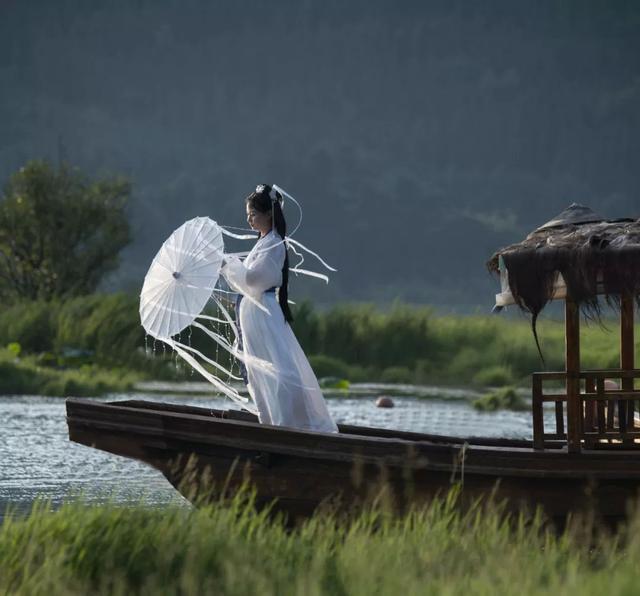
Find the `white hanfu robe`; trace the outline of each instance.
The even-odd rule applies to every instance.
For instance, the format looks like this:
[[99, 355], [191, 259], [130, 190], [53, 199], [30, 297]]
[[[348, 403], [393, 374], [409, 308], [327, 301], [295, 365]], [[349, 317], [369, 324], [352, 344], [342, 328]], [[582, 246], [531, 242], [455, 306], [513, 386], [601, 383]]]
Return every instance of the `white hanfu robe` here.
[[[221, 272], [231, 287], [244, 296], [241, 303], [239, 321], [243, 344], [243, 349], [246, 354], [272, 363], [276, 371], [276, 375], [247, 363], [248, 390], [258, 410], [259, 419], [261, 423], [322, 432], [338, 432], [337, 426], [330, 416], [316, 377], [290, 326], [286, 321], [274, 291], [266, 291], [281, 286], [286, 248], [279, 235], [272, 231], [259, 239], [243, 263], [236, 257], [229, 257]], [[256, 305], [254, 300], [265, 308], [266, 312]]]

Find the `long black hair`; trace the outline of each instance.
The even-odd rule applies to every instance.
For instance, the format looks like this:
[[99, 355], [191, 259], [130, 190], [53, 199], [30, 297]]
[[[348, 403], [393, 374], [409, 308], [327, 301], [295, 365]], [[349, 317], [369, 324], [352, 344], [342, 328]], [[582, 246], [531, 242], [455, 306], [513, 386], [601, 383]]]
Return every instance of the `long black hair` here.
[[[263, 184], [258, 186], [255, 191], [246, 198], [246, 203], [252, 208], [261, 213], [267, 213], [271, 215], [273, 228], [283, 240], [286, 235], [286, 223], [281, 205], [282, 197], [277, 191], [273, 191], [270, 185]], [[282, 270], [282, 284], [278, 292], [278, 300], [286, 322], [293, 322], [293, 317], [288, 304], [288, 288], [289, 266], [288, 251], [285, 243], [285, 255], [284, 264]]]

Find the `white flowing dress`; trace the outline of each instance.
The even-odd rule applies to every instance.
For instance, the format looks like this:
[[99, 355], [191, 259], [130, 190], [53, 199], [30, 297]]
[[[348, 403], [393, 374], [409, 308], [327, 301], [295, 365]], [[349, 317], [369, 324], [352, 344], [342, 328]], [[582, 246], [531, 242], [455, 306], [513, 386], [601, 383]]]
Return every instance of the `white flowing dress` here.
[[[257, 407], [260, 423], [278, 425], [319, 432], [338, 432], [337, 426], [330, 415], [315, 375], [290, 326], [285, 320], [274, 291], [265, 291], [282, 285], [282, 268], [284, 263], [286, 248], [279, 235], [272, 231], [259, 239], [243, 263], [236, 257], [229, 257], [221, 272], [231, 287], [244, 296], [241, 303], [239, 321], [245, 354], [271, 362], [277, 371], [275, 375], [247, 363], [248, 390]], [[263, 311], [255, 302], [267, 309]]]

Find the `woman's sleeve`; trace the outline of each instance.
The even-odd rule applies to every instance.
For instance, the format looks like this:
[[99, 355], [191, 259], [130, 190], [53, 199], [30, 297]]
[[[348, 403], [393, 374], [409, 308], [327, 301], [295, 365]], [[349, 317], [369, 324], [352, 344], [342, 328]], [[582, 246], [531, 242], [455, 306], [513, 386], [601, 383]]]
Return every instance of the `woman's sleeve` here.
[[266, 290], [280, 285], [282, 280], [282, 269], [284, 261], [284, 247], [282, 243], [263, 250], [248, 267], [237, 257], [230, 256], [226, 258], [226, 263], [220, 272], [234, 290], [244, 295], [248, 295], [257, 299]]

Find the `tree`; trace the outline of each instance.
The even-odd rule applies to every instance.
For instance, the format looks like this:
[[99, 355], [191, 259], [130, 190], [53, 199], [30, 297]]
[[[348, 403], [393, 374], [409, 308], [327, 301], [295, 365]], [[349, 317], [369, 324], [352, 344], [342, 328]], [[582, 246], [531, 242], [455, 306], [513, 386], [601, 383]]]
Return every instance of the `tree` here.
[[45, 161], [31, 161], [11, 177], [0, 202], [0, 294], [4, 300], [29, 299], [50, 299], [84, 294], [93, 292], [104, 275], [117, 267], [119, 251], [130, 242], [130, 230], [126, 215], [126, 208], [130, 194], [130, 183], [120, 178], [90, 180], [77, 170], [65, 165], [55, 168]]

